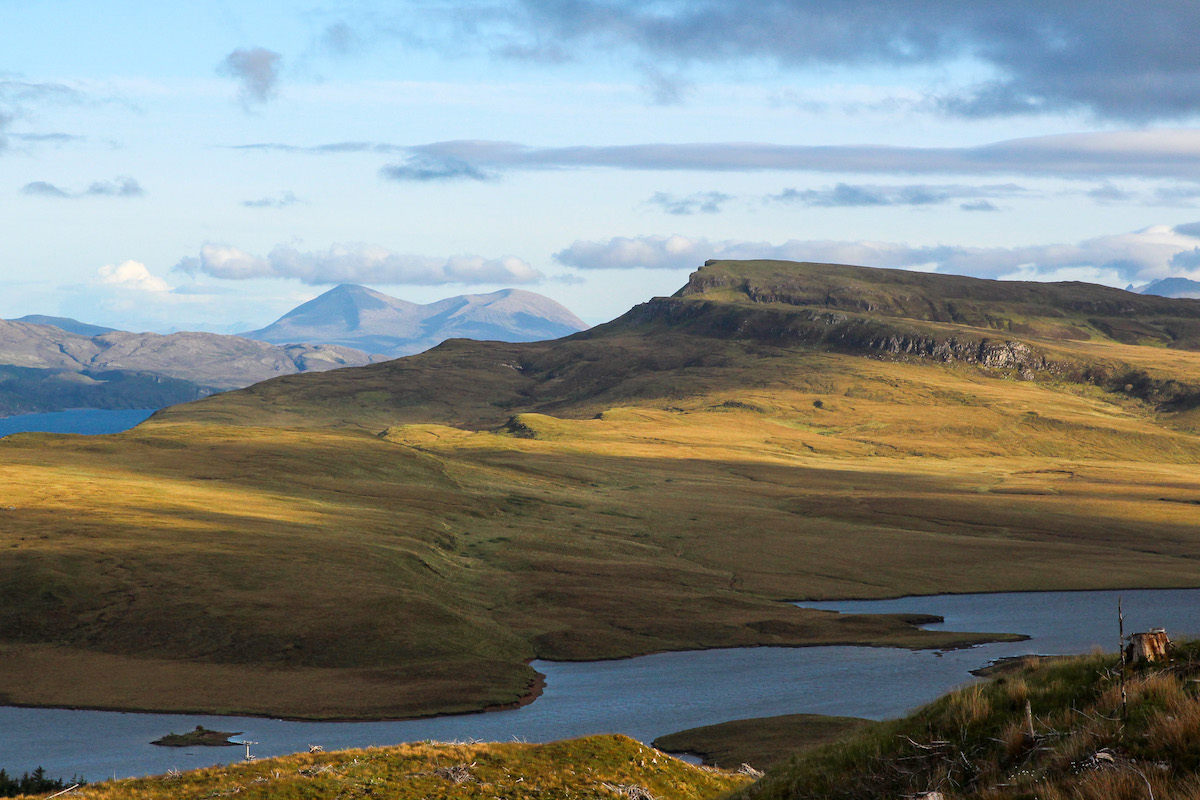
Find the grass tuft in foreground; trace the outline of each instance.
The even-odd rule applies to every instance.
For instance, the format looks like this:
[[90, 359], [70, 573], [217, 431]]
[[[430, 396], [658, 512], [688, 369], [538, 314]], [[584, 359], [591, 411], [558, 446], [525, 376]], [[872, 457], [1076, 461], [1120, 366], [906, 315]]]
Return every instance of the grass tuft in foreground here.
[[86, 800], [180, 800], [234, 796], [241, 800], [320, 800], [336, 798], [438, 798], [442, 800], [466, 800], [470, 798], [505, 798], [509, 800], [559, 800], [566, 798], [614, 800], [623, 797], [652, 797], [661, 800], [700, 800], [723, 795], [749, 782], [744, 776], [689, 765], [621, 735], [607, 735], [543, 744], [505, 743], [448, 744], [416, 743], [390, 747], [294, 755], [154, 777], [91, 784], [72, 792], [71, 797]]
[[946, 798], [1073, 800], [1200, 798], [1200, 642], [1177, 646], [1171, 663], [1130, 669], [1125, 684], [1126, 704], [1122, 712], [1120, 671], [1116, 656], [1102, 655], [1052, 660], [1028, 659], [1021, 669], [946, 695], [904, 719], [880, 723], [841, 742], [797, 756], [769, 772], [763, 780], [735, 795], [743, 800], [910, 797], [938, 791]]

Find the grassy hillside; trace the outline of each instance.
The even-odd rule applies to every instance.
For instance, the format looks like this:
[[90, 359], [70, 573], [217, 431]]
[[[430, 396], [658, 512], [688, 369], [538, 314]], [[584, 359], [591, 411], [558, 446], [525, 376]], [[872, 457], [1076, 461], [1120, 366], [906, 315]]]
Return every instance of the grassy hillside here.
[[185, 800], [233, 795], [250, 800], [333, 800], [337, 798], [437, 798], [444, 800], [503, 797], [512, 800], [610, 800], [621, 797], [640, 798], [649, 796], [663, 800], [704, 800], [718, 797], [750, 782], [744, 776], [691, 766], [622, 736], [595, 736], [581, 739], [538, 745], [517, 743], [465, 744], [418, 743], [393, 747], [288, 756], [154, 777], [87, 784], [69, 795], [82, 800]]
[[[1184, 349], [1048, 335], [1017, 337], [955, 323], [860, 312], [825, 324], [827, 309], [729, 295], [658, 299], [605, 326], [556, 342], [512, 344], [453, 341], [418, 356], [357, 369], [282, 378], [166, 410], [132, 432], [103, 439], [26, 434], [0, 440], [0, 700], [19, 703], [227, 711], [318, 717], [397, 716], [472, 709], [517, 701], [535, 683], [528, 659], [593, 659], [688, 648], [835, 643], [945, 646], [979, 637], [915, 631], [904, 618], [848, 616], [796, 609], [781, 600], [961, 591], [1198, 585], [1200, 550], [1200, 408], [1187, 404], [1200, 380], [1200, 353]], [[1165, 318], [1186, 319], [1200, 302], [1130, 296]], [[722, 263], [699, 272], [756, 276], [762, 265]], [[1077, 286], [1075, 305], [1098, 304], [1115, 290]], [[839, 267], [860, 284], [891, 272]], [[797, 281], [806, 281], [819, 267], [796, 265]]]
[[[738, 800], [865, 799], [884, 797], [920, 797], [926, 792], [939, 791], [946, 798], [1124, 800], [1154, 798], [1194, 798], [1200, 796], [1200, 647], [1193, 643], [1177, 648], [1172, 664], [1132, 667], [1125, 683], [1126, 709], [1122, 711], [1119, 661], [1116, 656], [1103, 655], [1048, 661], [1031, 658], [1022, 669], [948, 695], [900, 720], [878, 723], [831, 746], [801, 754], [769, 771], [761, 781], [735, 795]], [[1032, 730], [1025, 710], [1031, 708]]]

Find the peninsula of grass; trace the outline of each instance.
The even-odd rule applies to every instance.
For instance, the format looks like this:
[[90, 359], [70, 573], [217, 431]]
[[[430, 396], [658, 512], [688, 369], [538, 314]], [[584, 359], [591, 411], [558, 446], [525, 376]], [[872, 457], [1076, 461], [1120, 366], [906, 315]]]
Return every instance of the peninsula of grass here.
[[240, 743], [229, 741], [229, 737], [240, 735], [242, 732], [230, 732], [211, 730], [197, 724], [196, 729], [182, 734], [170, 733], [150, 743], [154, 745], [170, 747], [212, 746], [235, 746]]
[[532, 660], [590, 660], [703, 648], [835, 644], [941, 648], [997, 639], [991, 634], [918, 630], [912, 616], [843, 614], [799, 608], [788, 601], [962, 592], [1200, 586], [1200, 365], [1198, 301], [1147, 298], [1085, 285], [1015, 286], [824, 265], [720, 262], [699, 270], [679, 297], [657, 299], [608, 324], [558, 341], [515, 344], [453, 340], [423, 354], [361, 368], [285, 377], [160, 412], [135, 430], [106, 438], [20, 434], [0, 440], [0, 701], [17, 704], [344, 719], [397, 718], [507, 706], [537, 693]]
[[788, 759], [800, 752], [833, 742], [875, 723], [867, 719], [811, 714], [792, 714], [769, 717], [743, 719], [689, 729], [661, 736], [652, 741], [653, 746], [666, 752], [699, 755], [703, 764], [735, 770], [745, 763], [758, 770], [764, 770]]

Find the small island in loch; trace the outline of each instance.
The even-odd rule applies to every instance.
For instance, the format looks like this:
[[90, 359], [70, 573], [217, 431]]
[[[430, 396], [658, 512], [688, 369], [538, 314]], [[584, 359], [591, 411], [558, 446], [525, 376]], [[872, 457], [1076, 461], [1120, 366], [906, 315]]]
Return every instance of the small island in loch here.
[[198, 724], [195, 729], [183, 734], [169, 733], [150, 744], [169, 747], [210, 746], [235, 746], [240, 743], [231, 741], [229, 737], [240, 735], [243, 732], [226, 732], [207, 729]]

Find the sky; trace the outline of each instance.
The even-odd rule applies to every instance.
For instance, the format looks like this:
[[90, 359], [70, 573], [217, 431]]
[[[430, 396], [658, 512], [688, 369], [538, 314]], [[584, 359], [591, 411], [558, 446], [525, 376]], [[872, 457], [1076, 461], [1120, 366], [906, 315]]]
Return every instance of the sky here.
[[1008, 0], [1002, 3], [948, 3], [943, 0], [343, 0], [304, 2], [195, 0], [0, 0], [0, 318], [46, 313], [129, 330], [233, 332], [258, 328], [339, 283], [359, 283], [416, 303], [515, 286], [548, 295], [594, 325], [656, 295], [671, 294], [709, 258], [776, 258], [922, 270], [1000, 279], [1090, 281], [1124, 288], [1173, 275], [1200, 280], [1200, 7], [1194, 0]]

